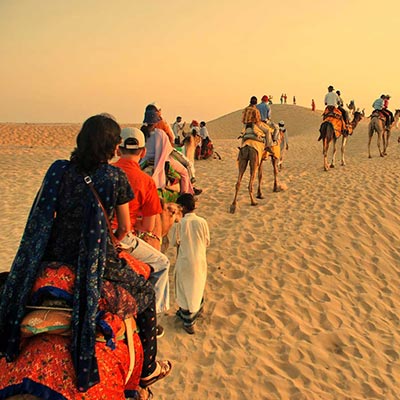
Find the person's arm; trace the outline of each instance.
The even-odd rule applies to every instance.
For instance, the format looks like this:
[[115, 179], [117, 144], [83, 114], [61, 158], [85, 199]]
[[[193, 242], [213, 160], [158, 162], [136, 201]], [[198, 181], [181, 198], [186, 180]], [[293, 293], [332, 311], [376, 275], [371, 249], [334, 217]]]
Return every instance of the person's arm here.
[[169, 138], [171, 144], [174, 145], [175, 136], [169, 124], [164, 120], [164, 129]]
[[141, 229], [142, 231], [153, 232], [154, 228], [155, 228], [156, 216], [157, 215], [152, 215], [150, 216], [143, 216], [142, 218], [141, 225]]
[[115, 235], [118, 240], [122, 240], [126, 235], [127, 233], [131, 231], [131, 224], [129, 210], [129, 203], [124, 203], [126, 204], [118, 205], [116, 207], [116, 214], [118, 225], [118, 227], [116, 231], [115, 230]]

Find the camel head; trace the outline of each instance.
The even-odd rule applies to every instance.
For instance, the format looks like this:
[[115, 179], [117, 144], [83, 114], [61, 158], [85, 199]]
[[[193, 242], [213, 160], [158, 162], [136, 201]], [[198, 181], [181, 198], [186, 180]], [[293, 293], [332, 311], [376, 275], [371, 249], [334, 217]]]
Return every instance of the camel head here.
[[365, 115], [365, 111], [363, 109], [361, 113], [358, 109], [354, 114], [354, 116], [352, 122], [353, 128], [355, 128], [359, 122], [363, 119]]

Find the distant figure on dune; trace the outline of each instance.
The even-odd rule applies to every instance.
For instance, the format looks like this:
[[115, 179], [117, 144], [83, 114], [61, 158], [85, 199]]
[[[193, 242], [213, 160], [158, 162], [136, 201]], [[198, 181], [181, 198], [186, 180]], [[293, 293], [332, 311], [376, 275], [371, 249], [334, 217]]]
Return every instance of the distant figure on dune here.
[[296, 98], [297, 97], [293, 96], [293, 105], [296, 105]]
[[314, 111], [315, 111], [316, 107], [314, 99], [312, 99], [311, 106], [311, 110]]

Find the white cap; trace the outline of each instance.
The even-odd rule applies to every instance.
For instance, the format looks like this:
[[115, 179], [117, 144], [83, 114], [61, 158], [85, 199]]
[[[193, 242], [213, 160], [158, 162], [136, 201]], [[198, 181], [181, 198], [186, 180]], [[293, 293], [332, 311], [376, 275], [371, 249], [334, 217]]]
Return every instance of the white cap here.
[[151, 105], [152, 105], [158, 110], [156, 111], [161, 111], [161, 106], [155, 102], [152, 102]]
[[145, 147], [145, 140], [143, 132], [139, 129], [137, 128], [133, 128], [127, 127], [129, 128], [123, 128], [121, 131], [121, 135], [122, 141], [120, 145], [119, 146], [130, 150], [133, 149], [137, 149]]

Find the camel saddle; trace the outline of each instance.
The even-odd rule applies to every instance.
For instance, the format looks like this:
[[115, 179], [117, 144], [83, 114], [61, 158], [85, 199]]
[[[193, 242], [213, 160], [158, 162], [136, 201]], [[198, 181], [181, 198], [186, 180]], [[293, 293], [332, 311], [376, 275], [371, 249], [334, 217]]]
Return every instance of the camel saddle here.
[[386, 122], [386, 115], [381, 111], [379, 110], [375, 110], [371, 113], [370, 118], [375, 117], [377, 117], [385, 122]]
[[242, 134], [238, 137], [242, 139], [242, 143], [246, 142], [245, 141], [250, 139], [253, 140], [264, 143], [265, 141], [265, 137], [260, 134], [257, 134], [253, 128], [247, 127]]
[[337, 108], [333, 106], [326, 106], [326, 107], [322, 116], [323, 116], [323, 120], [325, 121], [327, 117], [337, 118], [338, 119], [342, 119], [342, 115], [341, 111]]

